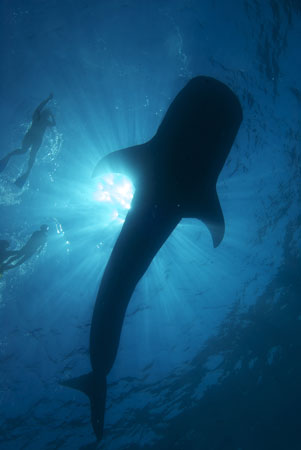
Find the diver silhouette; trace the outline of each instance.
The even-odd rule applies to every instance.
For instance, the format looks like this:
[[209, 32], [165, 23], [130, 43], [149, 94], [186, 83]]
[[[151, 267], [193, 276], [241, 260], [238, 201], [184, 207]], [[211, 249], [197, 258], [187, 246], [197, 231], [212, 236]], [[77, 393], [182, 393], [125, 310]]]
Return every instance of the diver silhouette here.
[[2, 244], [0, 256], [0, 273], [14, 268], [24, 263], [28, 259], [36, 253], [40, 252], [44, 246], [47, 240], [48, 225], [42, 224], [39, 230], [34, 232], [24, 246], [20, 250], [14, 251], [7, 251], [5, 250], [9, 245], [8, 241], [0, 241]]
[[50, 110], [46, 109], [42, 110], [48, 102], [53, 98], [53, 94], [50, 94], [49, 97], [42, 101], [38, 107], [35, 110], [32, 116], [32, 122], [30, 127], [23, 139], [21, 148], [8, 153], [5, 157], [0, 160], [0, 172], [4, 170], [9, 160], [12, 156], [24, 154], [30, 149], [29, 161], [28, 162], [28, 167], [24, 174], [21, 175], [15, 182], [16, 186], [22, 187], [29, 175], [34, 163], [38, 151], [42, 143], [43, 137], [47, 127], [52, 127], [56, 125], [54, 117]]

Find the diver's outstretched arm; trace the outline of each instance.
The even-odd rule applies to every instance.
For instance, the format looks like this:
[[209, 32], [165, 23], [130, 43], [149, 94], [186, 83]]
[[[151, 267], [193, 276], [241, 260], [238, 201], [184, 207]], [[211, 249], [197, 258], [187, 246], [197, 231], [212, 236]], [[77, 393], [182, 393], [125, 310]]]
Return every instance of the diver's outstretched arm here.
[[53, 98], [53, 94], [51, 92], [50, 95], [44, 100], [43, 100], [35, 110], [32, 117], [34, 119], [32, 120], [38, 119], [40, 114], [42, 110], [49, 101]]

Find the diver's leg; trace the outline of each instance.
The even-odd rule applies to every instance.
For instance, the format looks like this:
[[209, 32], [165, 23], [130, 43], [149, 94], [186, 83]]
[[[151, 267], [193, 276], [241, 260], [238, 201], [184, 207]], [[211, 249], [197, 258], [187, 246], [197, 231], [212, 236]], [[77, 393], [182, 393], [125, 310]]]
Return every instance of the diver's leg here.
[[25, 134], [25, 135], [22, 142], [22, 147], [12, 151], [12, 152], [9, 153], [0, 160], [0, 172], [2, 172], [5, 168], [6, 167], [8, 162], [12, 156], [23, 155], [26, 153], [31, 146], [31, 140], [29, 135], [27, 134]]
[[20, 187], [22, 187], [24, 184], [29, 175], [34, 163], [36, 156], [41, 144], [41, 142], [37, 143], [34, 143], [31, 148], [30, 153], [28, 164], [28, 166], [26, 172], [19, 177], [15, 182], [16, 185]]
[[22, 147], [19, 149], [14, 150], [6, 155], [5, 157], [0, 160], [0, 172], [4, 170], [9, 160], [12, 156], [21, 155], [27, 152], [31, 145], [30, 138], [31, 137], [27, 134], [26, 134], [23, 139], [22, 143]]
[[[6, 265], [6, 270], [14, 268], [22, 264], [28, 259], [26, 255], [22, 254], [20, 255], [16, 255], [16, 257], [15, 258], [10, 260]], [[13, 261], [18, 261], [14, 264], [12, 264]]]
[[0, 161], [0, 172], [4, 170], [9, 161], [12, 156], [24, 154], [27, 150], [26, 148], [25, 150], [21, 148], [22, 149], [17, 149], [13, 151], [8, 154], [3, 158]]
[[3, 261], [7, 264], [8, 263], [10, 263], [18, 259], [19, 258], [18, 253], [18, 252], [14, 255], [12, 255], [5, 259], [7, 260]]
[[16, 250], [18, 251], [14, 251], [14, 254], [9, 256], [5, 261], [5, 264], [11, 264], [11, 263], [16, 261], [23, 257], [23, 252], [22, 254], [21, 250]]
[[14, 264], [11, 264], [12, 261], [10, 261], [1, 265], [0, 274], [4, 272], [15, 268], [20, 265], [24, 263], [27, 258], [24, 256], [22, 256], [21, 259]]
[[11, 250], [5, 253], [7, 254], [5, 256], [3, 260], [2, 258], [2, 263], [6, 264], [10, 263], [13, 258], [15, 259], [14, 257], [19, 254], [19, 251], [17, 250]]

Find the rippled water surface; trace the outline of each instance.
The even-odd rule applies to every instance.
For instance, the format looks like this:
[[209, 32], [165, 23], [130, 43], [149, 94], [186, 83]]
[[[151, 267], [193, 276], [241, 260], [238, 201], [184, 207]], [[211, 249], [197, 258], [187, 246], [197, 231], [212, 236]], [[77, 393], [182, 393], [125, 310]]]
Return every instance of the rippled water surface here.
[[[301, 137], [301, 3], [293, 0], [201, 0], [0, 0], [1, 59], [0, 158], [19, 147], [31, 123], [33, 112], [42, 100], [54, 93], [47, 107], [53, 114], [57, 125], [47, 129], [31, 173], [22, 188], [14, 183], [27, 167], [28, 153], [12, 157], [0, 175], [0, 240], [9, 242], [9, 250], [19, 250], [42, 224], [48, 224], [47, 242], [23, 263], [0, 274], [0, 446], [5, 450], [84, 449], [101, 448], [111, 450], [297, 450], [301, 448], [301, 359], [300, 213]], [[126, 176], [109, 174], [97, 180], [91, 175], [100, 158], [115, 150], [145, 142], [154, 135], [172, 99], [193, 76], [208, 75], [224, 82], [238, 95], [245, 115], [238, 136], [216, 185], [225, 217], [226, 233], [221, 245], [214, 250], [207, 228], [197, 219], [183, 219], [158, 253], [134, 293], [127, 311], [116, 362], [109, 376], [104, 438], [97, 448], [91, 427], [89, 403], [84, 395], [59, 385], [60, 381], [89, 371], [89, 333], [93, 307], [101, 277], [134, 195], [133, 183]]]

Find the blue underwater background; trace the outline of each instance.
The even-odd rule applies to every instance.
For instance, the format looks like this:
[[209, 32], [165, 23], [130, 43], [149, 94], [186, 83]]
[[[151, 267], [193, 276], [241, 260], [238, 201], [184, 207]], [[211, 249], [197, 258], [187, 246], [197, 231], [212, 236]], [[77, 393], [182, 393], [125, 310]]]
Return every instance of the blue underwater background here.
[[[53, 91], [54, 97], [48, 106], [56, 118], [56, 127], [47, 130], [31, 174], [22, 189], [13, 183], [27, 165], [28, 154], [12, 158], [0, 177], [0, 239], [10, 241], [10, 249], [19, 249], [43, 223], [49, 226], [47, 245], [24, 263], [3, 273], [0, 279], [0, 445], [3, 450], [69, 449], [148, 450], [299, 450], [301, 446], [301, 279], [300, 275], [301, 113], [301, 2], [297, 0], [0, 0], [1, 69], [0, 159], [20, 145], [36, 106]], [[128, 179], [120, 175], [107, 175], [101, 180], [90, 177], [99, 159], [113, 150], [145, 142], [154, 135], [173, 97], [196, 75], [213, 76], [230, 86], [241, 101], [245, 117], [217, 185], [226, 224], [226, 234], [220, 246], [214, 250], [209, 232], [202, 222], [195, 219], [183, 219], [159, 252], [134, 292], [127, 312], [116, 362], [109, 376], [104, 438], [97, 448], [91, 426], [89, 402], [83, 394], [59, 385], [60, 381], [89, 372], [89, 333], [93, 307], [101, 277], [127, 212], [133, 191]]]

